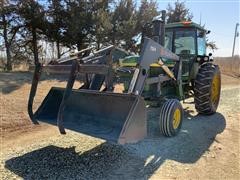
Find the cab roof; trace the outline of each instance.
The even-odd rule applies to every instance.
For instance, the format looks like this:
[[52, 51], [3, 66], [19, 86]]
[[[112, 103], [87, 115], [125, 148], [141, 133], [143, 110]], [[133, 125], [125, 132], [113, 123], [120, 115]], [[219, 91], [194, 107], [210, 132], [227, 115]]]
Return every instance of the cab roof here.
[[184, 21], [182, 22], [177, 22], [173, 23], [165, 24], [165, 28], [167, 29], [174, 28], [180, 28], [184, 27], [182, 28], [187, 27], [185, 28], [190, 27], [194, 27], [201, 30], [207, 31], [208, 30], [204, 29], [204, 27], [198, 24], [191, 21]]

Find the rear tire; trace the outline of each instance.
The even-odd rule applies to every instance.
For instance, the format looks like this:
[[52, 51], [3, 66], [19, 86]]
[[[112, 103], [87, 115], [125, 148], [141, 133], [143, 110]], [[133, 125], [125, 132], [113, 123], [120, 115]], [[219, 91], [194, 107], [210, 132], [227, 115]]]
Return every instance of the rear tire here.
[[169, 137], [177, 135], [180, 130], [182, 125], [183, 115], [183, 109], [181, 103], [176, 99], [168, 99], [163, 105], [160, 112], [160, 130], [163, 135]]
[[196, 77], [195, 82], [194, 95], [195, 107], [198, 112], [202, 114], [209, 115], [210, 115], [216, 112], [219, 103], [221, 88], [221, 76], [219, 68], [217, 65], [210, 63], [206, 63], [201, 66]]

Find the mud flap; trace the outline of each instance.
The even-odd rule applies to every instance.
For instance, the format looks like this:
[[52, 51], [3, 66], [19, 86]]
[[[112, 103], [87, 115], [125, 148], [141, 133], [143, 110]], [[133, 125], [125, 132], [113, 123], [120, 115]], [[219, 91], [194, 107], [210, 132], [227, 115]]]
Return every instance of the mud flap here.
[[[146, 109], [144, 99], [140, 96], [129, 94], [122, 94], [106, 92], [102, 92], [91, 90], [85, 90], [73, 90], [72, 91], [68, 99], [66, 100], [65, 107], [62, 113], [64, 127], [71, 130], [116, 143], [122, 144], [136, 142], [144, 138], [147, 134], [146, 119]], [[53, 87], [49, 92], [35, 114], [35, 118], [40, 121], [46, 122], [52, 124], [57, 125], [57, 120], [59, 109], [65, 88], [59, 88]]]

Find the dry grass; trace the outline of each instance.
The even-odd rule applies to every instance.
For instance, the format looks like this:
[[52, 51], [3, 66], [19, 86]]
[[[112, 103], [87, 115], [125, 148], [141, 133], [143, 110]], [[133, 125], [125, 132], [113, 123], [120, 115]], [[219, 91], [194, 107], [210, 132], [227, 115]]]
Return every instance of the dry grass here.
[[[12, 67], [13, 71], [24, 71], [24, 72], [29, 70], [29, 64], [25, 62], [23, 63], [17, 63], [19, 64], [13, 63]], [[5, 61], [3, 58], [0, 58], [0, 72], [2, 72], [6, 71], [6, 67], [4, 66], [6, 66]]]
[[215, 63], [219, 65], [222, 73], [235, 77], [240, 77], [240, 58], [239, 56], [236, 56], [232, 57], [216, 57], [215, 59]]

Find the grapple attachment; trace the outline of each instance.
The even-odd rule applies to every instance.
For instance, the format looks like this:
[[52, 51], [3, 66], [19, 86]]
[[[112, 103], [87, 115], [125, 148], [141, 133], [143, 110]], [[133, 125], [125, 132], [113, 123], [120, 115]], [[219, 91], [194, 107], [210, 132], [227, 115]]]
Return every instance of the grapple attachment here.
[[143, 98], [141, 96], [125, 94], [121, 94], [105, 92], [101, 92], [90, 90], [72, 90], [72, 91], [69, 97], [66, 101], [62, 112], [59, 111], [64, 92], [64, 88], [57, 88], [53, 87], [48, 94], [35, 114], [35, 119], [52, 124], [57, 124], [58, 113], [61, 113], [63, 124], [65, 128], [109, 141], [121, 144], [132, 142], [135, 142], [142, 139], [146, 136], [146, 110]]
[[[65, 89], [57, 88], [52, 88], [37, 111], [33, 114], [32, 107], [33, 101], [36, 91], [42, 67], [36, 64], [28, 105], [28, 112], [31, 119], [34, 123], [38, 123], [38, 120], [48, 122], [52, 124], [57, 124], [61, 133], [65, 134], [65, 127], [72, 130], [121, 144], [135, 142], [144, 138], [147, 134], [146, 120], [147, 116], [144, 100], [141, 96], [151, 63], [156, 63], [159, 57], [177, 60], [180, 58], [149, 38], [144, 38], [144, 42], [139, 60], [139, 65], [135, 70], [127, 94], [113, 93], [113, 68], [112, 53], [113, 45], [92, 54], [86, 57], [82, 57], [70, 58], [72, 65], [58, 65], [64, 62], [46, 67], [50, 71], [56, 69], [58, 71], [70, 73], [67, 85]], [[79, 73], [85, 74], [85, 78], [83, 86], [76, 90], [72, 89], [76, 78]], [[158, 77], [153, 79], [151, 83], [161, 83], [160, 78]], [[103, 83], [105, 88], [101, 90]], [[64, 63], [69, 62], [65, 60]]]
[[[28, 111], [31, 119], [34, 123], [38, 123], [38, 121], [46, 122], [58, 126], [60, 131], [63, 135], [65, 132], [65, 128], [112, 142], [122, 144], [136, 142], [144, 138], [147, 134], [146, 119], [146, 109], [144, 100], [141, 96], [130, 93], [127, 94], [113, 93], [113, 75], [111, 53], [114, 46], [110, 46], [92, 55], [85, 57], [76, 57], [75, 59], [71, 58], [71, 62], [66, 61], [56, 64], [43, 67], [41, 66], [35, 66], [35, 70], [30, 95], [28, 105]], [[53, 87], [43, 101], [35, 113], [32, 110], [32, 104], [36, 91], [40, 74], [44, 69], [48, 72], [65, 72], [69, 74], [69, 79], [66, 88]], [[79, 89], [73, 89], [74, 82], [78, 74], [85, 74], [83, 84]], [[106, 85], [104, 89], [100, 91], [103, 84]], [[89, 80], [89, 74], [91, 78]]]

